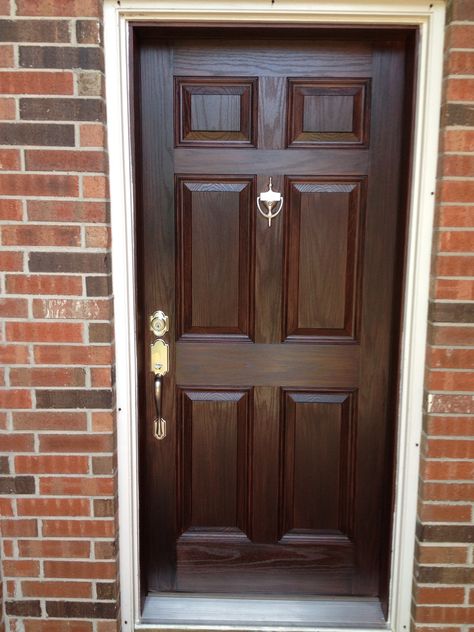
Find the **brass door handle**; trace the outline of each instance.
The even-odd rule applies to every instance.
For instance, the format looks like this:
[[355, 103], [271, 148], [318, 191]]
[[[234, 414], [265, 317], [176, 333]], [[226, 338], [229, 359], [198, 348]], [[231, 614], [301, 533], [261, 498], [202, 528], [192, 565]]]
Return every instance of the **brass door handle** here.
[[156, 439], [161, 440], [166, 437], [166, 420], [163, 419], [161, 415], [162, 393], [163, 382], [162, 381], [162, 376], [158, 375], [155, 375], [154, 382], [154, 392], [156, 412], [156, 417], [154, 421], [154, 435]]
[[158, 339], [153, 342], [151, 346], [151, 364], [150, 368], [154, 376], [154, 396], [156, 412], [156, 416], [153, 423], [153, 431], [154, 437], [158, 440], [163, 440], [166, 436], [166, 431], [167, 421], [161, 416], [162, 403], [163, 377], [168, 373], [169, 367], [169, 346], [164, 340]]

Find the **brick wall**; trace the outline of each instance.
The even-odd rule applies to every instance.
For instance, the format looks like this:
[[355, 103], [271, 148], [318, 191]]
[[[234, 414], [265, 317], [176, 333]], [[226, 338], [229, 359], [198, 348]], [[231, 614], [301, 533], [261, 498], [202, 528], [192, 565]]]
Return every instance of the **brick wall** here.
[[[104, 135], [103, 66], [100, 0], [0, 0], [0, 160], [1, 274], [0, 333], [0, 421], [0, 505], [1, 565], [0, 578], [5, 606], [0, 615], [6, 617], [8, 632], [113, 632], [117, 616], [114, 429], [112, 376], [113, 360], [108, 249], [107, 164]], [[448, 12], [445, 83], [437, 213], [426, 378], [427, 390], [415, 573], [413, 620], [420, 632], [465, 632], [474, 621], [470, 584], [473, 580], [474, 416], [474, 0], [454, 0]]]
[[107, 157], [105, 146], [101, 1], [95, 0], [0, 0], [0, 140], [1, 237], [0, 264], [2, 275], [0, 362], [6, 366], [1, 372], [0, 411], [0, 518], [4, 610], [9, 632], [110, 632], [116, 629], [117, 606], [116, 593], [115, 461], [114, 454], [110, 277], [109, 272], [109, 213], [107, 201]]
[[445, 53], [445, 67], [436, 223], [434, 242], [426, 379], [426, 401], [419, 503], [413, 615], [416, 627], [421, 632], [451, 632], [461, 632], [474, 623], [473, 511], [474, 493], [474, 163], [474, 0], [454, 0], [448, 7]]

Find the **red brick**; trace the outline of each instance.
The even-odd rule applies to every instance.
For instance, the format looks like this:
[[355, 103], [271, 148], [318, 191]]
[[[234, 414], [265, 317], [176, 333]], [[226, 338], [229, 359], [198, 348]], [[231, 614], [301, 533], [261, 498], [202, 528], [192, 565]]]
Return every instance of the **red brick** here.
[[474, 395], [460, 394], [433, 394], [429, 403], [431, 413], [451, 413], [474, 414]]
[[7, 195], [38, 196], [55, 196], [78, 197], [78, 176], [41, 174], [18, 174], [0, 174], [0, 195]]
[[438, 416], [436, 417], [429, 417], [427, 421], [427, 433], [431, 435], [462, 436], [470, 437], [474, 435], [474, 418], [450, 416], [448, 417]]
[[80, 126], [80, 142], [81, 146], [86, 147], [96, 147], [100, 148], [104, 147], [106, 142], [105, 135], [105, 127], [101, 124], [84, 124]]
[[427, 446], [426, 454], [428, 458], [470, 459], [474, 458], [474, 441], [455, 439], [438, 439], [430, 438], [427, 442], [426, 448]]
[[15, 119], [16, 115], [16, 109], [15, 100], [12, 98], [0, 98], [0, 120], [11, 120]]
[[14, 66], [14, 50], [12, 45], [0, 45], [0, 67], [5, 68], [10, 68]]
[[470, 102], [474, 100], [474, 79], [468, 78], [460, 79], [456, 78], [447, 79], [446, 96], [447, 101], [465, 101]]
[[474, 52], [462, 51], [451, 51], [448, 60], [448, 70], [450, 74], [474, 74]]
[[45, 435], [40, 437], [40, 448], [42, 452], [65, 453], [72, 453], [111, 452], [113, 448], [112, 436], [108, 434], [104, 435], [99, 434], [93, 435], [82, 434], [72, 435], [59, 434], [57, 435]]
[[13, 516], [13, 501], [9, 499], [5, 498], [0, 498], [0, 517], [2, 517]]
[[38, 171], [42, 171], [103, 172], [106, 167], [106, 154], [102, 151], [77, 151], [55, 150], [27, 150], [25, 153], [26, 166], [27, 170]]
[[446, 131], [443, 139], [444, 151], [449, 151], [454, 152], [458, 151], [465, 152], [470, 152], [474, 151], [474, 130], [459, 130], [448, 130]]
[[[115, 424], [114, 414], [111, 412], [99, 412], [92, 412], [92, 427], [94, 432], [112, 432], [114, 429], [114, 422]], [[106, 369], [109, 373], [110, 373], [110, 369]]]
[[107, 177], [98, 175], [96, 176], [83, 176], [83, 194], [85, 198], [101, 198], [103, 199], [108, 197], [108, 181]]
[[474, 156], [462, 155], [447, 155], [443, 158], [442, 165], [443, 177], [452, 176], [458, 177], [467, 176], [471, 176], [474, 172]]
[[415, 617], [418, 623], [426, 622], [439, 624], [446, 623], [474, 623], [474, 608], [455, 606], [457, 607], [436, 607], [430, 606], [428, 607], [417, 607], [415, 613]]
[[114, 480], [110, 477], [98, 478], [100, 477], [49, 477], [40, 479], [40, 493], [43, 495], [60, 495], [83, 496], [111, 496], [114, 492]]
[[0, 251], [0, 270], [5, 271], [21, 271], [23, 268], [23, 255], [21, 252], [13, 251]]
[[437, 257], [436, 262], [435, 271], [438, 276], [474, 276], [474, 256], [455, 256], [441, 256]]
[[439, 196], [440, 201], [445, 202], [451, 202], [455, 203], [464, 202], [471, 203], [474, 196], [474, 181], [468, 180], [446, 180], [441, 182]]
[[5, 364], [23, 364], [28, 362], [29, 354], [28, 346], [24, 345], [0, 345], [0, 363]]
[[33, 221], [75, 222], [105, 222], [107, 219], [107, 204], [103, 202], [56, 201], [29, 200], [27, 205], [28, 213], [28, 218]]
[[1, 92], [4, 94], [23, 94], [34, 95], [38, 94], [49, 95], [64, 95], [73, 94], [74, 90], [73, 75], [71, 72], [56, 72], [16, 71], [12, 72], [6, 71], [0, 71], [0, 78]]
[[423, 470], [423, 478], [426, 480], [469, 480], [474, 479], [474, 462], [470, 461], [426, 461]]
[[92, 583], [87, 582], [61, 581], [46, 581], [22, 581], [21, 585], [22, 589], [22, 593], [24, 597], [48, 597], [77, 598], [92, 598]]
[[0, 199], [0, 216], [5, 222], [6, 220], [13, 221], [21, 221], [23, 217], [23, 209], [21, 200]]
[[13, 520], [7, 519], [0, 521], [0, 532], [3, 537], [34, 537], [38, 535], [37, 521], [29, 519], [17, 519]]
[[86, 226], [85, 236], [86, 246], [96, 248], [109, 248], [111, 240], [110, 228], [106, 226]]
[[444, 177], [451, 176], [460, 177], [465, 176], [470, 177], [474, 172], [474, 156], [458, 156], [448, 155], [443, 158], [442, 163], [442, 172]]
[[30, 322], [6, 322], [6, 336], [7, 340], [22, 342], [30, 341], [35, 342], [81, 342], [83, 339], [83, 324], [77, 323]]
[[0, 390], [0, 408], [10, 409], [11, 408], [17, 409], [18, 408], [31, 408], [32, 404], [31, 396], [31, 392], [29, 390], [21, 389], [15, 389], [13, 390]]
[[17, 501], [17, 507], [18, 515], [23, 516], [86, 516], [90, 515], [90, 502], [86, 499], [64, 499], [42, 498], [19, 498]]
[[474, 368], [474, 349], [456, 349], [430, 348], [427, 355], [428, 366], [435, 368], [445, 368], [468, 369]]
[[464, 252], [471, 253], [474, 249], [474, 231], [470, 232], [464, 231], [444, 231], [439, 234], [439, 250], [447, 252]]
[[[112, 386], [112, 377], [110, 368], [91, 368], [91, 387], [108, 387]], [[113, 421], [112, 417], [104, 413], [104, 415], [97, 419], [97, 426], [93, 426], [95, 431], [102, 431], [98, 428], [103, 427], [105, 431], [109, 431], [112, 429]]]
[[115, 559], [117, 551], [115, 542], [108, 542], [110, 541], [105, 542], [99, 541], [100, 542], [95, 542], [94, 547], [94, 553], [96, 559]]
[[79, 276], [53, 275], [49, 274], [44, 276], [38, 275], [7, 275], [6, 280], [7, 292], [13, 294], [75, 295], [81, 295], [83, 290], [82, 278]]
[[443, 300], [474, 300], [474, 280], [464, 280], [440, 279], [435, 282], [435, 298]]
[[15, 470], [17, 474], [26, 473], [36, 474], [40, 473], [63, 474], [87, 474], [89, 465], [87, 456], [67, 455], [68, 456], [56, 455], [43, 455], [27, 456], [19, 455], [15, 457]]
[[32, 411], [18, 411], [13, 413], [13, 427], [17, 430], [64, 430], [71, 431], [86, 430], [87, 426], [87, 420], [86, 413], [82, 412]]
[[468, 48], [474, 49], [474, 25], [466, 25], [456, 24], [450, 26], [448, 30], [449, 41], [449, 45], [453, 48]]
[[6, 298], [0, 298], [0, 317], [8, 318], [17, 317], [21, 317], [26, 318], [28, 315], [28, 304], [26, 299]]
[[66, 561], [47, 561], [44, 564], [45, 577], [49, 577], [87, 579], [115, 579], [117, 572], [117, 568], [115, 563], [111, 562], [82, 562], [74, 561], [70, 562]]
[[[85, 382], [85, 373], [83, 369], [77, 368], [12, 368], [10, 371], [10, 384], [14, 386], [84, 386]], [[65, 428], [65, 419], [63, 418], [61, 427]], [[68, 430], [74, 429], [67, 424]]]
[[17, 14], [23, 16], [50, 16], [55, 17], [62, 16], [66, 17], [70, 16], [89, 17], [97, 17], [101, 16], [101, 3], [97, 0], [17, 0]]
[[102, 538], [110, 538], [115, 536], [115, 524], [113, 520], [43, 520], [43, 536], [48, 537], [67, 537]]
[[25, 632], [92, 632], [92, 622], [88, 621], [72, 620], [59, 620], [49, 619], [45, 620], [35, 619], [23, 619], [23, 623]]
[[434, 503], [430, 502], [424, 502], [420, 504], [419, 511], [419, 518], [425, 523], [434, 523], [438, 522], [449, 523], [454, 523], [458, 524], [463, 523], [470, 523], [472, 514], [471, 505], [458, 503], [456, 504], [443, 504], [439, 502]]
[[463, 501], [470, 502], [474, 501], [474, 484], [464, 483], [439, 483], [425, 482], [423, 489], [423, 496], [425, 500], [444, 501], [454, 502], [457, 501]]
[[37, 363], [57, 364], [103, 365], [107, 365], [111, 362], [112, 354], [111, 346], [52, 346], [37, 346], [35, 349], [35, 359]]
[[66, 540], [42, 540], [36, 539], [34, 540], [19, 540], [17, 544], [20, 558], [88, 558], [90, 555], [90, 543], [83, 540], [76, 541]]
[[98, 621], [97, 630], [97, 632], [120, 632], [120, 623], [116, 621]]
[[464, 600], [464, 589], [456, 587], [428, 587], [424, 586], [418, 588], [415, 592], [415, 600], [417, 604], [463, 604]]
[[37, 318], [83, 319], [86, 320], [110, 320], [112, 307], [110, 300], [84, 299], [75, 299], [71, 300], [65, 299], [33, 299], [33, 315]]
[[81, 233], [79, 227], [59, 226], [43, 226], [39, 225], [23, 226], [11, 226], [4, 226], [2, 230], [2, 244], [7, 245], [64, 246], [80, 246], [81, 242]]
[[8, 149], [2, 148], [0, 151], [0, 170], [11, 171], [19, 170], [21, 166], [20, 159], [20, 154], [18, 149]]
[[3, 577], [35, 577], [39, 576], [39, 562], [32, 560], [3, 560]]
[[438, 391], [471, 391], [474, 383], [474, 372], [451, 372], [437, 371], [435, 372], [430, 372], [427, 383], [427, 387], [431, 390]]

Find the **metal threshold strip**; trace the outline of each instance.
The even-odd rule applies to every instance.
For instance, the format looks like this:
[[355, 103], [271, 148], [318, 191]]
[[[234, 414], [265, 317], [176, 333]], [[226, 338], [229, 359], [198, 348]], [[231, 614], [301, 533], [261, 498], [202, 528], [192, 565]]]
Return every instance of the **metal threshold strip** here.
[[184, 629], [249, 631], [250, 630], [284, 630], [290, 628], [294, 630], [337, 629], [343, 628], [363, 630], [380, 629], [388, 629], [378, 599], [358, 598], [334, 598], [330, 599], [312, 598], [294, 599], [225, 597], [213, 596], [191, 596], [166, 593], [166, 595], [158, 594], [151, 594], [146, 598], [141, 621], [137, 629], [149, 630]]

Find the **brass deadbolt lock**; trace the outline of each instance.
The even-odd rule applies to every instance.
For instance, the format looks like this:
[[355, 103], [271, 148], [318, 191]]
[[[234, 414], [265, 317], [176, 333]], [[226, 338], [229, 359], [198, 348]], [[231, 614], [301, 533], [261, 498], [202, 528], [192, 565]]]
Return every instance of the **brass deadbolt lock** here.
[[163, 311], [159, 310], [150, 315], [150, 329], [156, 337], [162, 337], [168, 332], [169, 328], [169, 320], [167, 315]]

